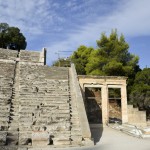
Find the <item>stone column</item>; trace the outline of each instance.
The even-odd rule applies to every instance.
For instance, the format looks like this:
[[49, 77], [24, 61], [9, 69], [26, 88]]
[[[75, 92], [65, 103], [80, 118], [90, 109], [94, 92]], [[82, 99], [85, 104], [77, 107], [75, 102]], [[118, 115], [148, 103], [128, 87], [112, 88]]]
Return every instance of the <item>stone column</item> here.
[[43, 64], [41, 65], [46, 65], [46, 48], [43, 48], [41, 54], [40, 52], [40, 57], [39, 62]]
[[122, 115], [122, 123], [127, 123], [128, 122], [128, 118], [127, 105], [127, 96], [126, 85], [125, 84], [121, 86], [121, 101]]
[[104, 126], [107, 122], [108, 123], [109, 118], [108, 107], [109, 106], [108, 103], [108, 88], [107, 84], [104, 84], [102, 87], [102, 121]]

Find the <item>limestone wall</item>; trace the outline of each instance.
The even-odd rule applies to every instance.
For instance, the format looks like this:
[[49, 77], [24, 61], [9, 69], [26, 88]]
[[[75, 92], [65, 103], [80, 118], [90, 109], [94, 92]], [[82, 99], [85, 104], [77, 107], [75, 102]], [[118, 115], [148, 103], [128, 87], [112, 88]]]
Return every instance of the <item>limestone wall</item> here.
[[128, 105], [128, 123], [131, 124], [138, 126], [147, 126], [146, 117], [146, 112], [144, 111], [139, 111], [138, 108], [133, 108], [133, 105]]
[[71, 88], [73, 93], [74, 93], [73, 98], [75, 99], [76, 103], [76, 108], [79, 116], [78, 117], [80, 125], [81, 135], [82, 136], [84, 141], [83, 141], [85, 145], [92, 145], [93, 143], [93, 141], [91, 139], [91, 134], [88, 121], [85, 109], [84, 102], [81, 91], [78, 80], [77, 79], [77, 75], [74, 64], [71, 64], [70, 72], [71, 80], [70, 79], [71, 84]]

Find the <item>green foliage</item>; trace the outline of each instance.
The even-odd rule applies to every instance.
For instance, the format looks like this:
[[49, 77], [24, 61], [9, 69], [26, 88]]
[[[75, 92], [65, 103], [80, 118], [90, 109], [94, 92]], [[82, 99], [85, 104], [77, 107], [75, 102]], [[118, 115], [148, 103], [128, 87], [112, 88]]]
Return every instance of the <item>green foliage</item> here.
[[77, 50], [78, 51], [75, 51], [71, 57], [72, 62], [75, 64], [76, 68], [78, 74], [82, 74], [82, 75], [86, 74], [85, 68], [88, 61], [88, 57], [89, 58], [92, 51], [94, 51], [94, 49], [90, 47], [89, 48], [85, 46], [81, 45]]
[[[99, 75], [118, 76], [126, 76], [130, 77], [135, 75], [136, 68], [138, 68], [138, 66], [137, 66], [139, 58], [138, 57], [133, 55], [128, 52], [129, 46], [125, 41], [125, 39], [123, 35], [122, 34], [119, 38], [116, 30], [112, 30], [112, 31], [109, 37], [108, 37], [103, 33], [102, 32], [100, 40], [97, 41], [98, 49], [93, 51], [89, 57], [88, 61], [85, 68], [86, 72], [86, 74]], [[94, 72], [96, 71], [94, 70], [100, 70], [98, 71]]]
[[130, 95], [130, 102], [136, 106], [139, 106], [141, 108], [145, 108], [149, 106], [150, 108], [150, 68], [146, 68], [136, 74], [135, 81], [134, 79], [134, 84], [132, 88], [132, 91]]
[[26, 39], [22, 33], [21, 33], [19, 28], [15, 27], [8, 27], [10, 26], [6, 23], [0, 23], [0, 47], [3, 48], [7, 48], [7, 47], [10, 43], [14, 43], [16, 44], [18, 49], [25, 49], [27, 44], [26, 41]]
[[90, 75], [111, 76], [127, 76], [128, 78], [127, 82], [128, 86], [127, 89], [129, 94], [131, 93], [133, 82], [134, 84], [134, 80], [136, 73], [141, 70], [140, 69], [138, 65], [139, 57], [132, 54], [127, 50], [129, 50], [129, 46], [125, 39], [122, 33], [119, 37], [117, 31], [117, 30], [112, 30], [111, 34], [108, 36], [105, 35], [105, 33], [102, 33], [100, 38], [101, 39], [97, 40], [97, 44], [98, 48], [96, 49], [90, 47], [90, 48], [87, 47], [82, 45], [74, 52], [71, 58], [75, 65], [78, 74], [86, 75]]
[[63, 67], [70, 67], [70, 58], [64, 59], [62, 58], [54, 62], [52, 66]]

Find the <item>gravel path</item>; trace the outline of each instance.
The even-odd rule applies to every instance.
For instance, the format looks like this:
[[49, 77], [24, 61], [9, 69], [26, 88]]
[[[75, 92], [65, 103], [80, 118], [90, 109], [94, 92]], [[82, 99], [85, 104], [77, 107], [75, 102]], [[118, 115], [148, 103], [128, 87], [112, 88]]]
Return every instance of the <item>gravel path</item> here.
[[148, 139], [141, 139], [134, 137], [128, 135], [119, 131], [117, 131], [113, 129], [107, 127], [106, 126], [102, 132], [102, 135], [99, 142], [98, 142], [96, 146], [97, 148], [94, 150], [150, 150], [150, 138]]

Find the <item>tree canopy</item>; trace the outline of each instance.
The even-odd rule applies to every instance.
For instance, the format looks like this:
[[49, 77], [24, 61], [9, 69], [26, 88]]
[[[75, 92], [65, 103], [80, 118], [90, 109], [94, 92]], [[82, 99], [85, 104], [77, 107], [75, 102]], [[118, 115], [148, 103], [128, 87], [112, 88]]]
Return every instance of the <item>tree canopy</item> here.
[[72, 56], [72, 60], [75, 64], [76, 68], [78, 74], [100, 75], [117, 76], [123, 76], [134, 77], [136, 72], [139, 70], [138, 61], [139, 60], [138, 56], [136, 56], [128, 52], [129, 46], [127, 42], [126, 42], [124, 37], [122, 34], [119, 38], [116, 30], [112, 30], [110, 36], [106, 36], [103, 32], [101, 35], [100, 40], [97, 40], [97, 44], [98, 48], [96, 49], [89, 47], [91, 48], [89, 48], [85, 46], [81, 46], [74, 52]]
[[22, 33], [21, 33], [19, 28], [15, 27], [8, 27], [10, 26], [6, 23], [0, 23], [0, 48], [8, 48], [6, 47], [13, 43], [14, 44], [15, 44], [17, 49], [25, 49], [27, 45], [26, 39]]
[[[71, 58], [71, 60], [75, 65], [77, 73], [81, 75], [90, 75], [111, 76], [126, 76], [128, 77], [127, 84], [128, 98], [129, 102], [141, 108], [144, 108], [148, 110], [150, 107], [150, 68], [146, 68], [141, 71], [141, 70], [138, 64], [139, 58], [138, 56], [134, 55], [129, 52], [129, 46], [127, 42], [126, 42], [123, 34], [119, 35], [117, 34], [117, 30], [112, 30], [111, 34], [108, 36], [104, 33], [102, 33], [100, 38], [97, 42], [97, 48], [89, 47], [82, 45], [75, 51], [74, 52], [70, 58]], [[115, 96], [119, 96], [118, 91], [114, 90], [113, 93]]]
[[139, 108], [144, 108], [149, 107], [150, 109], [150, 68], [144, 68], [143, 70], [137, 73], [135, 78], [134, 82], [130, 96], [130, 102], [136, 106], [141, 107]]
[[72, 62], [74, 62], [74, 65], [75, 63], [77, 73], [80, 74], [85, 75], [86, 73], [86, 69], [85, 71], [86, 65], [88, 62], [88, 60], [90, 56], [92, 51], [94, 51], [94, 48], [90, 47], [89, 48], [83, 45], [82, 45], [76, 50], [78, 51], [75, 51], [71, 58]]
[[105, 33], [102, 33], [100, 38], [97, 42], [97, 48], [95, 49], [91, 47], [87, 47], [83, 45], [78, 48], [73, 54], [71, 57], [73, 63], [75, 64], [76, 68], [78, 74], [83, 75], [90, 75], [111, 76], [127, 76], [128, 78], [128, 89], [127, 87], [128, 93], [131, 93], [131, 89], [134, 82], [134, 79], [137, 72], [140, 71], [139, 64], [138, 66], [139, 57], [130, 53], [129, 50], [129, 46], [127, 42], [126, 42], [123, 34], [122, 33], [119, 37], [116, 30], [112, 30], [111, 34], [107, 37]]
[[70, 67], [70, 58], [60, 58], [59, 60], [55, 61], [52, 65], [52, 66], [63, 67]]

